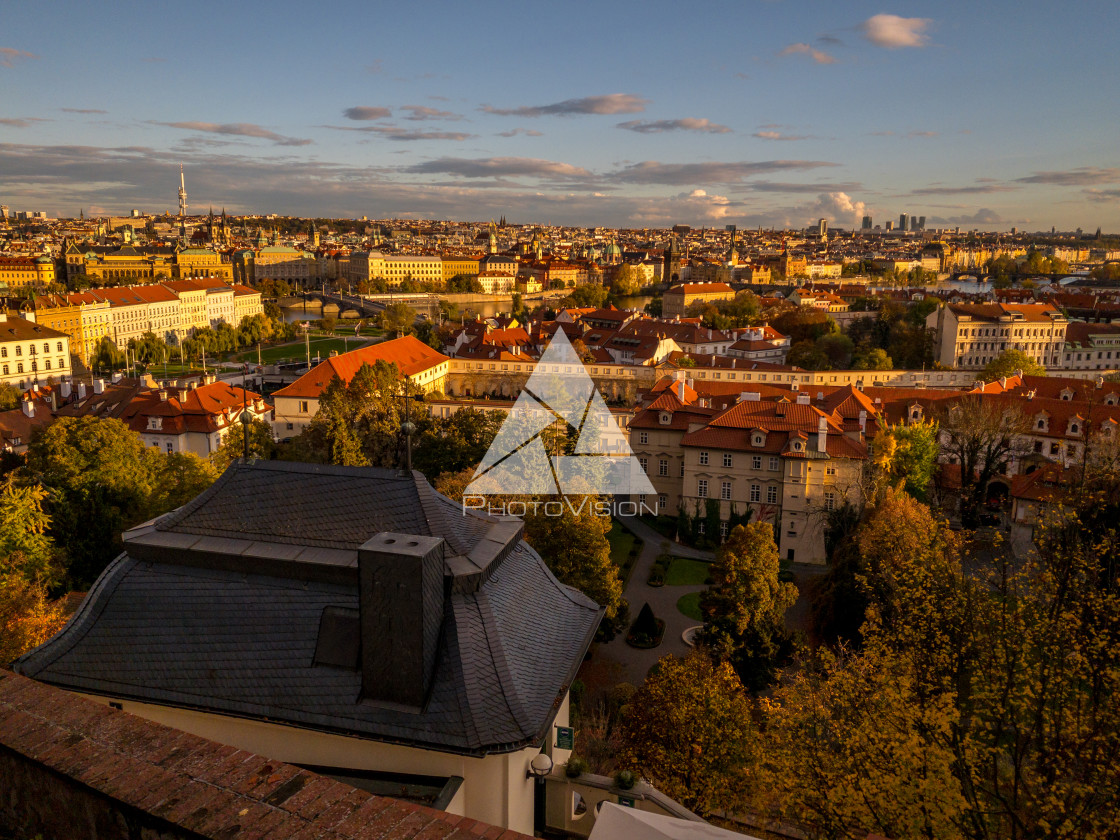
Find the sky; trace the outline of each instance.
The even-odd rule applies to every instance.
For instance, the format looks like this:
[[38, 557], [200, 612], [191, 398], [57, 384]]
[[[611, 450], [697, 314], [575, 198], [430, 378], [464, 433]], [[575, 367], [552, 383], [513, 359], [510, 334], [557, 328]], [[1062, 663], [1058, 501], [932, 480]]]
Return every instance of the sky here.
[[741, 0], [737, 2], [393, 3], [265, 3], [58, 2], [0, 6], [0, 204], [62, 216], [177, 211], [178, 167], [183, 164], [191, 211], [345, 217], [446, 219], [640, 228], [675, 224], [804, 227], [823, 217], [834, 227], [857, 226], [866, 213], [878, 224], [906, 213], [926, 216], [928, 228], [1120, 231], [1120, 84], [1114, 42], [1120, 27], [1120, 3], [1110, 0], [1065, 3], [1003, 0], [924, 2]]

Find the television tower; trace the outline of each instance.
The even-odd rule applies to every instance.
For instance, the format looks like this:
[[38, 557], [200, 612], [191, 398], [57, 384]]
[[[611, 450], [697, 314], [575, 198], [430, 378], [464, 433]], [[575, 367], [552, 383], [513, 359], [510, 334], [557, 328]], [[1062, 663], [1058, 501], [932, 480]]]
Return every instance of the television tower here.
[[185, 189], [185, 184], [183, 172], [183, 166], [181, 163], [180, 168], [180, 173], [181, 183], [178, 191], [179, 211], [179, 215], [182, 220], [185, 217], [187, 208], [187, 193]]

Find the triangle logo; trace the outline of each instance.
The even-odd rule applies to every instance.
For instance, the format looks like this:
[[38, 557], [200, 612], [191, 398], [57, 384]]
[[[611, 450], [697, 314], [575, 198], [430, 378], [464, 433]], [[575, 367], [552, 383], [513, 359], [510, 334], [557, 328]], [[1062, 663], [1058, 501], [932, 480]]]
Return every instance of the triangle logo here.
[[[554, 494], [655, 495], [656, 491], [630, 449], [629, 444], [564, 332], [557, 330], [480, 464], [465, 492], [469, 495], [525, 495]], [[561, 423], [577, 431], [573, 455], [559, 453], [557, 435], [548, 433]]]

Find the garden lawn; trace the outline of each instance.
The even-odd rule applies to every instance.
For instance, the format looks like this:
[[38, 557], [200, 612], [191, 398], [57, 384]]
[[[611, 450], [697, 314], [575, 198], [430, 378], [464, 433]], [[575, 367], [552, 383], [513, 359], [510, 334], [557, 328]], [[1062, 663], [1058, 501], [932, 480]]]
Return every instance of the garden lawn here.
[[619, 577], [624, 587], [628, 581], [637, 558], [630, 554], [631, 550], [635, 543], [635, 537], [618, 522], [612, 520], [612, 526], [606, 535], [610, 546], [611, 561], [619, 569]]
[[700, 611], [699, 604], [701, 593], [695, 592], [682, 596], [677, 602], [677, 608], [680, 613], [692, 619], [699, 621], [703, 621], [703, 617]]
[[704, 585], [710, 574], [710, 564], [702, 561], [678, 557], [674, 557], [665, 576], [665, 585]]

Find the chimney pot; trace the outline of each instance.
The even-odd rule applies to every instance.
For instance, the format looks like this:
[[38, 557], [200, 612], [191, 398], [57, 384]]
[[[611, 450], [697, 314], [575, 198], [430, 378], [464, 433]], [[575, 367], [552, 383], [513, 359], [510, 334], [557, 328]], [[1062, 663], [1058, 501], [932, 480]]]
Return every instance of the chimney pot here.
[[29, 418], [35, 418], [35, 408], [34, 401], [29, 398], [24, 400], [22, 404], [23, 413]]
[[101, 394], [104, 390], [105, 384], [103, 379], [98, 378], [93, 380], [93, 390], [95, 394]]

